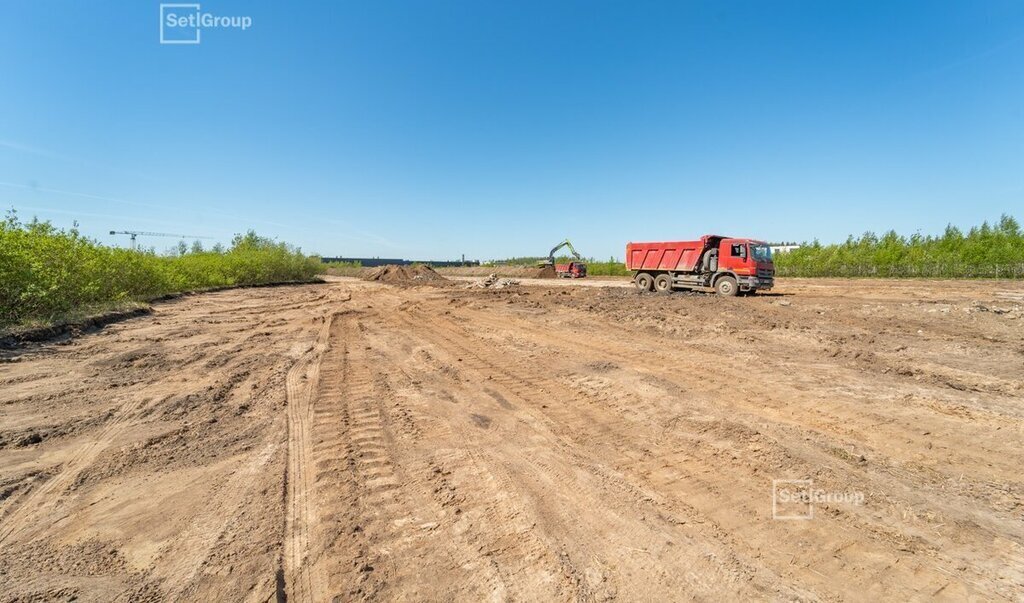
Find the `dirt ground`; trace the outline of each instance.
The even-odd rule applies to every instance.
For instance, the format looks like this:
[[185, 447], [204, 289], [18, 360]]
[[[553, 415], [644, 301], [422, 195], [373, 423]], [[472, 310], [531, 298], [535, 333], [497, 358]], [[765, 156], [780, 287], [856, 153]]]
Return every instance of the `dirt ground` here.
[[329, 284], [216, 292], [160, 303], [153, 314], [121, 322], [77, 339], [0, 352], [0, 601], [49, 600], [109, 601], [544, 600], [717, 600], [727, 598], [806, 600], [1023, 600], [1024, 584], [1024, 283], [992, 282], [789, 280], [772, 295], [725, 299], [703, 294], [641, 295], [628, 288], [549, 281], [496, 290], [464, 288], [465, 284], [398, 286], [338, 278]]
[[558, 278], [553, 266], [547, 266], [543, 268], [528, 266], [462, 266], [460, 267], [442, 267], [437, 269], [438, 273], [448, 277], [480, 277], [494, 274], [500, 277], [546, 279]]

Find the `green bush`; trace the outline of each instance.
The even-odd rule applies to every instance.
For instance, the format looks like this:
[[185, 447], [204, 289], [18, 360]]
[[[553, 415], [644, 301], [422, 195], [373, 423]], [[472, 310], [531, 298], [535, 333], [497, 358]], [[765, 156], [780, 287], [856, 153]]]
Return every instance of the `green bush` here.
[[362, 263], [358, 261], [345, 262], [347, 261], [331, 261], [323, 263], [322, 272], [326, 274], [337, 276], [358, 276], [362, 270]]
[[775, 254], [774, 261], [778, 276], [813, 277], [855, 277], [859, 276], [890, 277], [976, 278], [982, 277], [1024, 278], [1024, 236], [1017, 220], [1004, 214], [997, 225], [991, 226], [986, 222], [965, 234], [950, 224], [941, 236], [923, 236], [919, 234], [904, 238], [891, 230], [880, 237], [869, 231], [859, 238], [850, 237], [842, 244], [822, 245], [816, 240], [791, 251]]
[[258, 236], [253, 231], [235, 237], [229, 250], [204, 251], [197, 245], [190, 251], [183, 246], [176, 255], [164, 256], [149, 252], [107, 247], [81, 235], [76, 229], [60, 230], [49, 223], [36, 220], [22, 224], [12, 212], [0, 225], [0, 327], [32, 321], [49, 322], [70, 314], [121, 303], [144, 301], [166, 294], [217, 287], [311, 280], [322, 270], [319, 258], [304, 256], [297, 248]]
[[627, 270], [624, 263], [616, 261], [615, 258], [609, 258], [608, 262], [603, 262], [587, 261], [587, 273], [591, 276], [630, 276], [632, 272]]

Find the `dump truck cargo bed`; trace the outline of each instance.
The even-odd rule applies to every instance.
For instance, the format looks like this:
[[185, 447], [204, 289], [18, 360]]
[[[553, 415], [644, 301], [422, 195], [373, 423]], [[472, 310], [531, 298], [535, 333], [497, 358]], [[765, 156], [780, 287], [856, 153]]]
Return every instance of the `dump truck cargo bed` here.
[[645, 242], [628, 243], [626, 253], [626, 269], [633, 270], [693, 271], [700, 260], [701, 255], [706, 246], [707, 236], [699, 240], [687, 241]]

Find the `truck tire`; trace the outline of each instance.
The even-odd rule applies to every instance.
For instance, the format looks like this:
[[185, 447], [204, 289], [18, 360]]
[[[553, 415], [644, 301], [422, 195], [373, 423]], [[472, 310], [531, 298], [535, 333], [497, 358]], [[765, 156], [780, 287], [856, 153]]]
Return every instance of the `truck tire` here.
[[672, 280], [670, 275], [666, 274], [660, 274], [654, 278], [653, 286], [655, 291], [659, 293], [669, 293], [672, 289]]
[[718, 294], [722, 296], [736, 296], [738, 292], [737, 280], [731, 276], [723, 276], [716, 281], [715, 285], [715, 289]]
[[638, 273], [634, 278], [635, 285], [641, 292], [651, 291], [653, 287], [654, 279], [649, 273]]

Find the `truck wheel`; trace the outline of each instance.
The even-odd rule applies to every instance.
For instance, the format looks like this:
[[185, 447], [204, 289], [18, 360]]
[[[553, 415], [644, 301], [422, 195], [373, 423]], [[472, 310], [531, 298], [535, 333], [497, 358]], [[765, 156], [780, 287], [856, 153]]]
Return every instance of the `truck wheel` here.
[[722, 296], [736, 296], [738, 292], [738, 288], [736, 278], [729, 276], [722, 277], [716, 282], [715, 287], [717, 293]]
[[672, 288], [671, 277], [667, 274], [661, 274], [656, 277], [655, 278], [653, 283], [655, 291], [659, 293], [669, 293]]
[[639, 290], [644, 292], [649, 291], [653, 288], [653, 279], [651, 275], [647, 273], [640, 273], [636, 275], [634, 280], [636, 285]]

